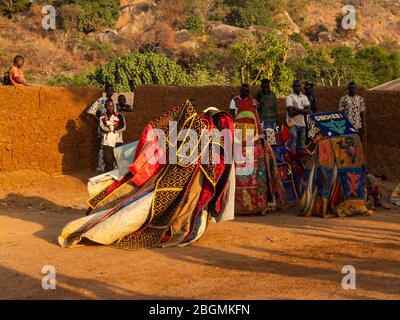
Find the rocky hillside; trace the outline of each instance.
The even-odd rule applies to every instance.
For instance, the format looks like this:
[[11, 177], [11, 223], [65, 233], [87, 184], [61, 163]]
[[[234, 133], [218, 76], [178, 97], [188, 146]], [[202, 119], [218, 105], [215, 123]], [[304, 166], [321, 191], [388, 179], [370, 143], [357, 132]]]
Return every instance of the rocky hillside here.
[[[298, 1], [288, 1], [287, 7], [274, 12], [274, 24], [283, 23], [288, 27], [286, 31], [288, 35], [295, 33], [303, 35], [314, 44], [319, 43], [339, 45], [344, 44], [354, 47], [361, 47], [374, 44], [383, 45], [390, 43], [400, 43], [400, 0], [362, 0], [344, 1], [315, 0], [301, 2], [302, 7], [291, 8], [290, 4]], [[155, 40], [166, 41], [165, 34], [160, 34], [161, 29], [165, 29], [177, 20], [185, 20], [185, 12], [176, 1], [130, 0], [121, 0], [121, 14], [115, 32], [125, 37], [140, 37], [146, 40]], [[221, 21], [214, 20], [204, 20], [205, 32], [208, 41], [212, 41], [218, 45], [226, 45], [236, 41], [241, 34], [254, 31], [257, 26], [246, 29], [228, 25]], [[356, 10], [356, 29], [352, 31], [344, 31], [339, 28], [337, 19], [342, 15], [342, 9], [345, 4], [353, 4]], [[186, 47], [189, 42], [195, 42], [204, 41], [204, 36], [199, 39], [189, 33], [187, 29], [183, 28], [179, 30], [173, 30], [175, 45]], [[203, 18], [207, 19], [207, 9], [198, 8], [199, 15]], [[210, 7], [217, 1], [206, 1]], [[171, 12], [163, 12], [167, 7]], [[177, 17], [173, 14], [179, 14], [182, 17]], [[192, 43], [189, 47], [193, 47], [196, 43]], [[172, 9], [175, 4], [178, 8]], [[169, 13], [174, 18], [168, 17]]]

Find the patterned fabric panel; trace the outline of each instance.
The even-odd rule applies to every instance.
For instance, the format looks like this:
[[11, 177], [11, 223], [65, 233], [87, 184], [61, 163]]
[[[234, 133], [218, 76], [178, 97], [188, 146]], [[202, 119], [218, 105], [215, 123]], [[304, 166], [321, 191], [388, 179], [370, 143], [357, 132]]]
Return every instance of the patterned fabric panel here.
[[[309, 121], [312, 121], [318, 129], [321, 132], [327, 137], [334, 137], [346, 135], [356, 134], [358, 132], [354, 128], [350, 122], [342, 112], [327, 112], [323, 113], [314, 114], [309, 116]], [[311, 134], [315, 134], [315, 128], [312, 126]]]
[[363, 170], [360, 166], [355, 168], [347, 168], [339, 170], [339, 176], [343, 190], [343, 196], [345, 200], [352, 199], [364, 199]]

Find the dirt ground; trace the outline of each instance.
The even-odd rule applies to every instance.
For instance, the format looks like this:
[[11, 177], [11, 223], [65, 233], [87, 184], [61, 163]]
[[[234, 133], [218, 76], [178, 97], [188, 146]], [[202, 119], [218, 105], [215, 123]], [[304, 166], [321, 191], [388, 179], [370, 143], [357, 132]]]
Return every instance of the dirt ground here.
[[[389, 211], [377, 211], [374, 216], [331, 220], [297, 217], [294, 208], [263, 217], [240, 217], [236, 221], [219, 224], [211, 224], [206, 234], [201, 240], [190, 247], [146, 250], [131, 252], [100, 246], [75, 249], [64, 249], [58, 246], [56, 238], [65, 224], [84, 215], [86, 194], [84, 181], [88, 178], [85, 174], [74, 176], [52, 176], [22, 172], [12, 177], [0, 176], [0, 184], [5, 181], [12, 185], [13, 192], [0, 189], [0, 299], [400, 299], [400, 211], [394, 207]], [[44, 290], [41, 285], [42, 269], [45, 265], [55, 266], [57, 273], [57, 290]], [[340, 284], [345, 275], [340, 272], [345, 265], [355, 266], [357, 274], [356, 290], [344, 290]], [[385, 195], [394, 187], [395, 183], [384, 183]]]

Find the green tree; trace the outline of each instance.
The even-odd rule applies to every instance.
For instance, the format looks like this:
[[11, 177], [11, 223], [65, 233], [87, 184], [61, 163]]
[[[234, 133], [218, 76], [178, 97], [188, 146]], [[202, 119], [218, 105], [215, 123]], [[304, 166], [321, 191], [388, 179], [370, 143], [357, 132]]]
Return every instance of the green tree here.
[[145, 84], [180, 85], [189, 85], [189, 77], [185, 71], [177, 64], [173, 61], [161, 55], [153, 53], [146, 53], [144, 54], [130, 54], [112, 59], [109, 63], [99, 68], [90, 77], [91, 81], [99, 86], [103, 86], [107, 83], [112, 83], [117, 91], [133, 91], [136, 85]]
[[30, 8], [32, 4], [33, 3], [29, 0], [0, 0], [0, 12], [4, 15], [11, 19], [15, 13], [20, 12], [29, 11]]
[[351, 81], [355, 81], [360, 85], [369, 88], [396, 79], [400, 77], [400, 53], [396, 51], [388, 51], [383, 48], [375, 46], [357, 50], [354, 50], [346, 46], [340, 46], [335, 48], [320, 48], [312, 49], [306, 57], [299, 59], [292, 59], [289, 64], [291, 69], [295, 72], [297, 76], [305, 81], [310, 81], [325, 86], [337, 86], [344, 85]]
[[253, 38], [248, 39], [242, 43], [238, 43], [231, 46], [232, 53], [236, 59], [239, 66], [239, 76], [242, 82], [252, 85], [259, 84], [262, 78], [269, 78], [273, 89], [280, 93], [287, 93], [290, 89], [290, 82], [294, 79], [294, 75], [292, 71], [288, 66], [288, 55], [290, 48], [287, 41], [279, 39], [276, 32], [273, 32], [262, 38], [260, 42], [256, 42]]
[[226, 22], [232, 25], [244, 28], [247, 28], [253, 25], [260, 25], [267, 26], [271, 24], [274, 11], [282, 6], [283, 1], [279, 0], [262, 1], [258, 0], [225, 0], [224, 3], [231, 9], [226, 17]]
[[78, 25], [79, 31], [86, 33], [101, 30], [107, 28], [113, 28], [115, 25], [119, 16], [119, 0], [58, 0], [58, 5], [62, 8], [59, 10], [64, 11], [62, 6], [66, 5], [73, 6], [77, 12], [79, 11]]
[[375, 77], [368, 86], [374, 86], [391, 81], [400, 77], [400, 54], [396, 51], [392, 52], [388, 51], [381, 47], [377, 46], [372, 46], [367, 48], [358, 50], [355, 56], [357, 62], [365, 64], [367, 71]]

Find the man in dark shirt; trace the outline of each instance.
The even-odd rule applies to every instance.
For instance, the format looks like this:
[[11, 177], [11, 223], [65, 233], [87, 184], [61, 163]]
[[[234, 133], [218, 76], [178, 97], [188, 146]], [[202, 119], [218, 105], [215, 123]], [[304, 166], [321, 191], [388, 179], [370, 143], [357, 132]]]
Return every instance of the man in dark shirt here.
[[310, 105], [312, 113], [317, 113], [318, 111], [317, 101], [314, 92], [314, 84], [309, 82], [307, 82], [304, 86], [305, 95], [306, 95], [310, 103]]
[[277, 112], [277, 98], [275, 94], [271, 90], [271, 85], [269, 79], [263, 79], [261, 82], [261, 91], [257, 94], [256, 99], [258, 103], [258, 112], [260, 120], [264, 129], [270, 128], [274, 128], [278, 117]]

